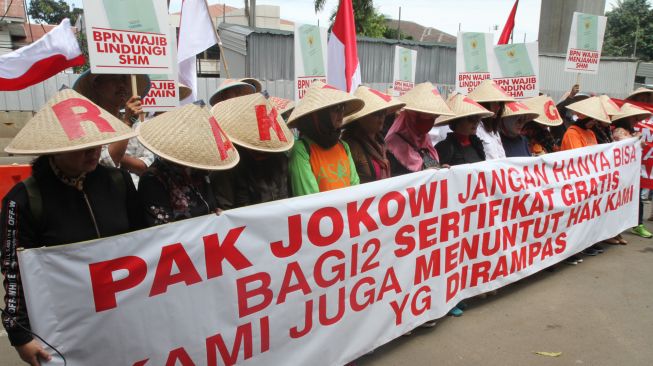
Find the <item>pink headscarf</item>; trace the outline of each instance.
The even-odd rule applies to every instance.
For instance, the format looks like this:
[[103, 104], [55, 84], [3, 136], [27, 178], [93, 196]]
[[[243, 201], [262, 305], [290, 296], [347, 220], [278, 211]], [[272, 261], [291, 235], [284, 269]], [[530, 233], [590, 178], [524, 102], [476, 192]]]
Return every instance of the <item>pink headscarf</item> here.
[[388, 149], [401, 164], [409, 170], [415, 172], [422, 170], [423, 160], [418, 151], [421, 149], [427, 149], [432, 157], [439, 162], [439, 157], [436, 150], [432, 145], [428, 133], [420, 134], [415, 127], [418, 112], [403, 110], [395, 120], [387, 134], [385, 140]]

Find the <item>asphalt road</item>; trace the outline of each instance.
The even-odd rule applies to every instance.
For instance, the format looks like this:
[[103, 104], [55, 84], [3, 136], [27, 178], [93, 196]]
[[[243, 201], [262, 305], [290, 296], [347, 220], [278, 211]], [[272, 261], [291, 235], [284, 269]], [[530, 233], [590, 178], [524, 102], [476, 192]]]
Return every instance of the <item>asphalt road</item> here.
[[[626, 365], [653, 365], [653, 239], [642, 239], [626, 233], [627, 246], [605, 246], [606, 252], [595, 257], [585, 257], [584, 262], [574, 266], [559, 264], [553, 272], [544, 271], [500, 290], [498, 295], [487, 298], [467, 301], [470, 307], [461, 318], [448, 317], [441, 320], [435, 328], [415, 330], [411, 336], [401, 337], [356, 361], [356, 365], [378, 365], [382, 366], [405, 365], [502, 365]], [[0, 331], [0, 366], [16, 366], [23, 365], [9, 343], [4, 331]], [[558, 357], [535, 355], [539, 352], [562, 352]], [[653, 223], [647, 222], [649, 229], [653, 228]], [[645, 213], [651, 208], [647, 205]]]

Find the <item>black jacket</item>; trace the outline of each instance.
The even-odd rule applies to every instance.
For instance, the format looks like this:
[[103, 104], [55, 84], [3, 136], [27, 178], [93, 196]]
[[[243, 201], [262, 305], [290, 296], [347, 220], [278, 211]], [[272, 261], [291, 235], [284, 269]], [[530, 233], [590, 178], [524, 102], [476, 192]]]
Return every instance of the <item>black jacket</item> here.
[[451, 166], [469, 163], [474, 163], [486, 160], [482, 142], [476, 135], [471, 135], [470, 138], [471, 145], [464, 147], [462, 146], [455, 136], [455, 133], [450, 132], [444, 140], [435, 145], [441, 164], [447, 164]]
[[[143, 228], [139, 201], [131, 178], [127, 172], [111, 173], [115, 169], [99, 166], [93, 171], [87, 174], [82, 191], [65, 184], [56, 177], [49, 164], [47, 157], [40, 157], [34, 162], [33, 171], [41, 198], [41, 214], [36, 218], [31, 211], [26, 187], [22, 182], [15, 185], [2, 201], [1, 226], [2, 251], [0, 255], [0, 268], [4, 276], [3, 284], [7, 292], [4, 299], [6, 310], [22, 325], [29, 328], [29, 323], [16, 254], [16, 248], [32, 248], [74, 243], [98, 238], [95, 223], [100, 237], [108, 237]], [[3, 312], [2, 319], [12, 345], [17, 346], [31, 341], [32, 335], [16, 326]], [[117, 188], [112, 174], [120, 174], [126, 186]]]

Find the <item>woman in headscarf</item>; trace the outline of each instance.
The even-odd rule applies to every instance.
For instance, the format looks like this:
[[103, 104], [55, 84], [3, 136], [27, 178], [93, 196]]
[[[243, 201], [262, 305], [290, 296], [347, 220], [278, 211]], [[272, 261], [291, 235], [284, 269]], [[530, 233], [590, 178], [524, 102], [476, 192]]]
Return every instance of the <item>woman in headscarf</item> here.
[[436, 118], [441, 115], [454, 115], [440, 95], [437, 89], [430, 83], [426, 82], [418, 85], [400, 98], [406, 105], [395, 120], [385, 139], [388, 150], [388, 158], [391, 164], [392, 176], [396, 176], [420, 171], [431, 168], [436, 168], [440, 166], [437, 153], [431, 142], [428, 133], [434, 125]]
[[381, 133], [386, 116], [402, 108], [405, 104], [394, 99], [390, 96], [364, 86], [359, 86], [354, 95], [365, 102], [364, 108], [360, 111], [345, 118], [343, 124], [344, 131], [342, 138], [348, 143], [361, 183], [365, 183], [387, 178], [391, 176], [390, 162], [387, 157], [385, 142]]
[[[122, 234], [142, 227], [139, 202], [133, 183], [127, 172], [98, 165], [101, 145], [127, 140], [136, 134], [132, 130], [112, 115], [73, 90], [66, 89], [56, 94], [22, 129], [4, 151], [14, 154], [38, 155], [32, 166], [32, 176], [16, 184], [4, 198], [2, 204], [1, 254], [0, 269], [4, 276], [4, 288], [16, 290], [7, 292], [4, 298], [6, 311], [2, 316], [9, 340], [24, 361], [33, 365], [39, 364], [39, 360], [49, 360], [50, 356], [39, 342], [32, 337], [26, 300], [23, 293], [17, 258], [17, 249], [55, 246], [74, 243]], [[82, 116], [88, 112], [94, 116], [90, 120]]]
[[[613, 137], [615, 141], [618, 141], [634, 137], [638, 137], [642, 134], [634, 130], [638, 122], [651, 117], [651, 113], [648, 111], [626, 102], [620, 109], [620, 113], [616, 114], [612, 117], [612, 125], [615, 127], [613, 131]], [[643, 202], [640, 193], [639, 200], [638, 224], [639, 225], [631, 229], [631, 233], [644, 238], [649, 238], [653, 237], [653, 233], [649, 232], [643, 223]], [[622, 237], [618, 244], [628, 244]], [[642, 145], [646, 144], [646, 140], [641, 140]], [[618, 243], [610, 243], [614, 244]]]
[[156, 160], [141, 177], [138, 191], [141, 198], [145, 220], [149, 227], [217, 212], [218, 208], [208, 175], [210, 170], [221, 170], [230, 169], [238, 163], [239, 155], [230, 140], [201, 101], [168, 112], [154, 118], [139, 128], [139, 141], [157, 156]]
[[505, 158], [506, 154], [501, 139], [499, 132], [499, 122], [503, 114], [506, 103], [516, 101], [512, 97], [507, 94], [501, 87], [492, 80], [489, 79], [484, 81], [468, 95], [468, 98], [478, 103], [493, 114], [483, 119], [480, 127], [477, 131], [477, 135], [483, 143], [486, 159], [491, 160]]

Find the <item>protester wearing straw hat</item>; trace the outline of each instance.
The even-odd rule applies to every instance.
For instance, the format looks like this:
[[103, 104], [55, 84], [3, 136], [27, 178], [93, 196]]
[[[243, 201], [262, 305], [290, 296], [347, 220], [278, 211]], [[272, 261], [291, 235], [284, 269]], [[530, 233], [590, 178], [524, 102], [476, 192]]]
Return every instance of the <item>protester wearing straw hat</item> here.
[[[595, 145], [597, 141], [592, 129], [598, 122], [610, 123], [610, 118], [606, 112], [600, 98], [595, 96], [580, 101], [567, 106], [567, 108], [575, 113], [574, 117], [576, 120], [573, 125], [568, 128], [562, 140], [561, 150], [567, 150]], [[598, 244], [583, 250], [582, 253], [587, 255], [594, 256], [604, 251]], [[573, 256], [567, 259], [567, 264], [576, 264], [578, 261], [578, 257]]]
[[233, 79], [225, 79], [209, 99], [209, 104], [212, 106], [222, 101], [237, 97], [256, 93], [261, 91], [261, 84], [255, 79], [248, 78], [239, 80]]
[[304, 97], [297, 105], [288, 120], [288, 127], [300, 130], [300, 138], [296, 141], [290, 154], [289, 169], [292, 192], [294, 196], [298, 196], [331, 190], [359, 184], [360, 180], [355, 167], [348, 144], [340, 139], [340, 130], [344, 117], [363, 109], [364, 103], [361, 99], [357, 98], [319, 81], [314, 81], [308, 89]]
[[534, 156], [537, 156], [561, 150], [559, 144], [554, 137], [548, 127], [553, 127], [562, 125], [563, 121], [557, 109], [554, 101], [549, 97], [545, 95], [539, 96], [523, 100], [523, 103], [530, 109], [538, 113], [538, 116], [526, 124], [522, 130], [523, 135], [527, 138], [530, 153]]
[[[121, 120], [127, 125], [135, 129], [134, 124], [139, 121], [139, 115], [143, 112], [141, 100], [148, 92], [150, 88], [150, 78], [146, 75], [137, 75], [137, 95], [131, 95], [131, 86], [130, 75], [120, 74], [93, 74], [88, 70], [79, 76], [72, 88]], [[126, 153], [129, 141], [120, 141], [103, 147], [101, 154], [100, 164], [111, 167], [119, 167], [137, 175], [143, 174], [147, 166], [143, 161]], [[125, 112], [121, 117], [120, 110], [124, 108]]]
[[[640, 136], [641, 132], [636, 132], [635, 127], [640, 121], [650, 118], [652, 113], [642, 108], [628, 103], [626, 103], [621, 106], [620, 112], [612, 116], [612, 125], [614, 126], [613, 135], [615, 141], [620, 141], [626, 139]], [[653, 237], [653, 233], [649, 232], [643, 224], [643, 202], [640, 194], [639, 207], [638, 226], [631, 229], [632, 233], [644, 238], [649, 238]], [[640, 140], [642, 145], [646, 144], [645, 140]], [[627, 244], [625, 240], [618, 244]]]
[[451, 116], [453, 113], [442, 98], [438, 90], [429, 81], [417, 85], [398, 99], [407, 104], [396, 118], [385, 139], [388, 151], [388, 158], [391, 163], [392, 176], [396, 176], [421, 171], [425, 169], [440, 167], [438, 155], [430, 140], [428, 133], [434, 125], [436, 118], [442, 115]]
[[522, 136], [522, 130], [526, 123], [538, 117], [538, 113], [531, 110], [524, 104], [520, 102], [507, 102], [505, 106], [504, 112], [501, 117], [499, 124], [499, 131], [501, 138], [503, 147], [507, 157], [527, 157], [531, 156], [526, 137]]
[[365, 107], [360, 111], [345, 118], [343, 125], [343, 138], [349, 145], [352, 155], [361, 183], [366, 183], [391, 177], [390, 163], [387, 157], [385, 142], [381, 132], [386, 116], [394, 113], [403, 107], [405, 103], [401, 102], [382, 92], [363, 86], [359, 86], [353, 95], [365, 101]]
[[[611, 127], [611, 123], [599, 122], [593, 127], [593, 131], [599, 144], [608, 143], [613, 142]], [[620, 113], [619, 107], [609, 96], [605, 95], [600, 95], [599, 98], [606, 113], [611, 117], [616, 114]]]
[[480, 162], [485, 160], [485, 152], [483, 147], [483, 143], [476, 134], [478, 130], [481, 119], [494, 114], [469, 98], [461, 94], [456, 94], [449, 97], [447, 104], [455, 114], [454, 116], [441, 116], [435, 121], [436, 126], [442, 126], [447, 125], [451, 128], [452, 132], [448, 133], [446, 138], [438, 143], [435, 147], [440, 157], [440, 162], [451, 166], [463, 164]]
[[227, 202], [231, 203], [229, 208], [235, 208], [282, 199], [289, 197], [288, 178], [288, 160], [286, 152], [292, 148], [294, 141], [294, 137], [274, 105], [260, 93], [233, 98], [215, 105], [211, 110], [212, 114], [226, 133], [237, 147], [241, 160], [236, 167], [221, 174], [212, 175], [218, 179], [212, 180], [213, 189], [219, 203]]
[[634, 91], [630, 94], [628, 96], [625, 100], [634, 102], [649, 103], [653, 103], [653, 90], [648, 88], [640, 87]]
[[[3, 257], [0, 268], [4, 276], [4, 288], [22, 289], [16, 258], [16, 248], [32, 248], [73, 243], [125, 233], [142, 227], [139, 203], [135, 188], [128, 174], [115, 168], [109, 168], [98, 165], [101, 145], [129, 139], [136, 133], [107, 111], [102, 109], [83, 96], [70, 89], [64, 89], [51, 98], [14, 138], [4, 151], [14, 154], [40, 155], [32, 164], [32, 176], [14, 186], [2, 201], [1, 236]], [[33, 364], [50, 358], [39, 342], [17, 324], [29, 329], [29, 318], [25, 299], [21, 290], [8, 292], [5, 296], [5, 307], [15, 322], [2, 315], [2, 319], [11, 343], [24, 361]]]
[[505, 158], [506, 156], [502, 143], [498, 128], [500, 120], [505, 108], [505, 103], [514, 101], [514, 98], [509, 95], [497, 84], [493, 80], [487, 79], [477, 86], [468, 96], [472, 100], [478, 103], [486, 109], [494, 114], [482, 119], [481, 127], [476, 133], [483, 143], [486, 159], [489, 160]]
[[230, 169], [238, 163], [239, 155], [232, 143], [216, 120], [205, 106], [203, 102], [199, 101], [173, 110], [156, 117], [139, 127], [139, 141], [158, 157], [142, 176], [139, 185], [139, 194], [142, 200], [144, 217], [148, 227], [208, 214], [216, 211], [218, 207], [208, 177], [208, 171]]
[[568, 105], [567, 108], [575, 113], [575, 123], [567, 129], [562, 141], [561, 150], [566, 150], [594, 145], [596, 145], [597, 141], [592, 129], [598, 121], [610, 123], [610, 119], [598, 97], [591, 97], [584, 100]]

